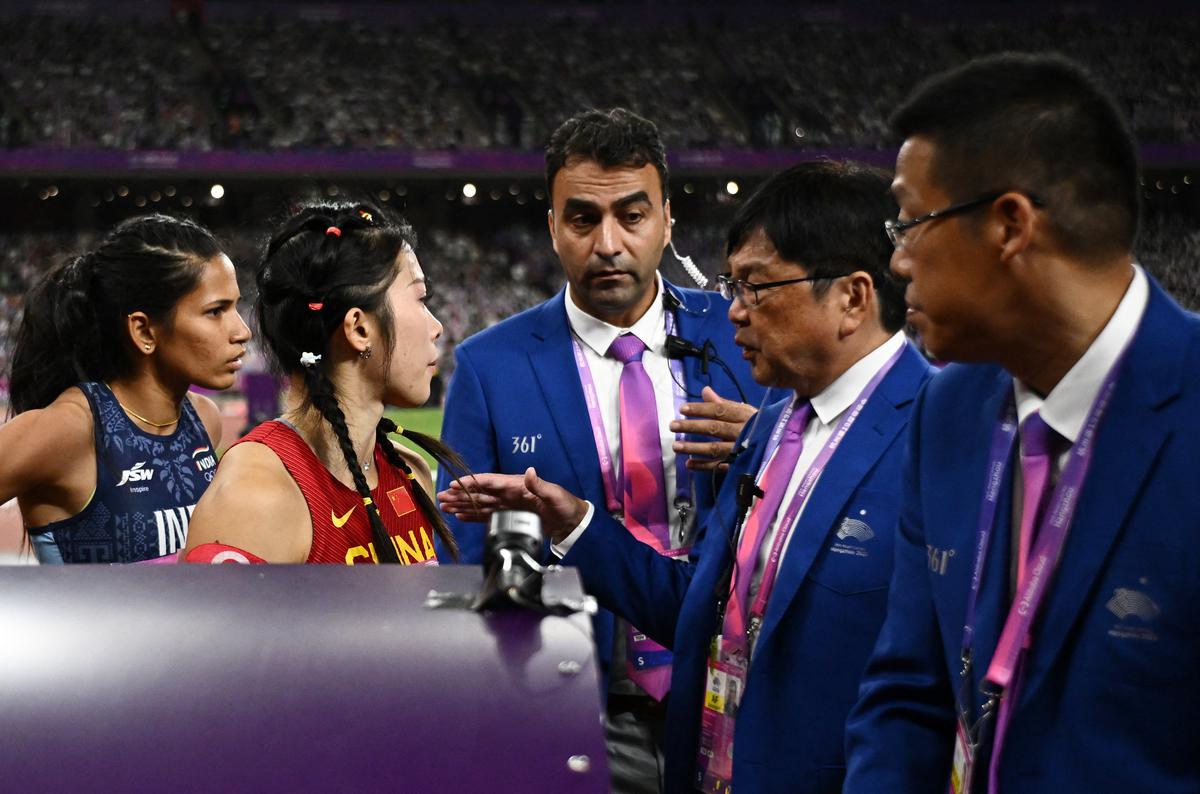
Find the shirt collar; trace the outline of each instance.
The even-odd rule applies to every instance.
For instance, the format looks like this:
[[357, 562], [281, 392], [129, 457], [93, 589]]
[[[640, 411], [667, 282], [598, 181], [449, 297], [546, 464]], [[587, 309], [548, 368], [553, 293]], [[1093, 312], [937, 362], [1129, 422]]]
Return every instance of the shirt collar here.
[[1082, 356], [1044, 399], [1025, 384], [1014, 378], [1014, 389], [1018, 418], [1022, 422], [1035, 411], [1039, 411], [1042, 418], [1049, 426], [1073, 444], [1080, 433], [1104, 380], [1136, 332], [1148, 302], [1149, 294], [1148, 280], [1140, 266], [1133, 264], [1134, 276], [1127, 290], [1107, 324]]
[[904, 345], [906, 340], [903, 332], [899, 331], [872, 351], [860, 359], [818, 394], [810, 398], [813, 410], [819, 420], [825, 425], [830, 425], [859, 397], [865, 387], [891, 357]]
[[661, 298], [664, 289], [660, 275], [656, 273], [656, 294], [648, 309], [630, 328], [620, 328], [588, 314], [573, 301], [569, 287], [565, 294], [565, 306], [569, 324], [575, 336], [600, 357], [605, 356], [614, 339], [625, 333], [632, 333], [642, 341], [650, 352], [660, 355], [665, 355], [666, 337], [663, 302]]

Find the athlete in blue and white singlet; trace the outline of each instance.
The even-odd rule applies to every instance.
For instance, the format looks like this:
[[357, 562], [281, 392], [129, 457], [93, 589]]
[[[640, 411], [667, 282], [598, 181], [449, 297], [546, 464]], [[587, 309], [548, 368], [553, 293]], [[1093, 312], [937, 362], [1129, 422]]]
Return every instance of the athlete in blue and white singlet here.
[[27, 530], [40, 563], [119, 563], [145, 561], [175, 554], [185, 546], [191, 511], [214, 476], [217, 459], [210, 438], [190, 399], [183, 399], [177, 428], [169, 435], [153, 435], [137, 427], [126, 414], [107, 385], [97, 382], [86, 382], [79, 385], [90, 406], [93, 418], [97, 476], [95, 490], [84, 509], [74, 516]]

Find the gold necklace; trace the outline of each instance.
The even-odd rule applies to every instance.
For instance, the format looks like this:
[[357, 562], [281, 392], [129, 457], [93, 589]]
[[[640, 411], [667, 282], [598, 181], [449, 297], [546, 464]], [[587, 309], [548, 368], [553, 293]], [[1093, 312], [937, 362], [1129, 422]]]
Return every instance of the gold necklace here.
[[160, 428], [164, 428], [178, 423], [182, 412], [174, 419], [165, 423], [160, 423], [154, 422], [142, 416], [123, 404], [117, 399], [118, 404], [127, 414], [151, 427]]

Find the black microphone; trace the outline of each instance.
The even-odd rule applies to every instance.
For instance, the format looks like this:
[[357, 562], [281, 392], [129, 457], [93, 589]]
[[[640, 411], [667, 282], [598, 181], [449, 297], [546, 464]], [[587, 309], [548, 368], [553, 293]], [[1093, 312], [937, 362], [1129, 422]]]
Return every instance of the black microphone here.
[[744, 473], [736, 479], [736, 495], [737, 512], [734, 525], [728, 539], [729, 548], [731, 553], [727, 563], [713, 590], [718, 604], [718, 626], [723, 619], [725, 606], [728, 598], [736, 560], [737, 548], [747, 515], [755, 497], [763, 498], [764, 492], [756, 486], [754, 474]]
[[755, 483], [755, 478], [753, 474], [747, 473], [740, 475], [737, 481], [736, 492], [736, 500], [740, 513], [744, 513], [752, 506], [754, 497], [763, 498], [764, 492]]
[[679, 336], [672, 334], [668, 334], [666, 338], [666, 344], [665, 348], [667, 357], [671, 359], [682, 359], [690, 357], [694, 357], [705, 358], [705, 350], [686, 340]]
[[702, 348], [681, 337], [669, 333], [666, 338], [665, 350], [668, 358], [681, 360], [686, 358], [693, 357], [701, 359], [701, 374], [707, 376], [709, 372], [709, 363], [715, 363], [722, 368], [737, 391], [741, 402], [747, 402], [745, 392], [729, 367], [718, 354], [715, 346], [711, 340], [706, 340]]

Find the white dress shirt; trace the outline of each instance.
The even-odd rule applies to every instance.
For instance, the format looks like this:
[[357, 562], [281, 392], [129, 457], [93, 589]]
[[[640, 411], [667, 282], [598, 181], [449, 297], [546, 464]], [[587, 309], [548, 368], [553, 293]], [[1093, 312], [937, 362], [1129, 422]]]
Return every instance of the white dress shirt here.
[[[619, 383], [624, 364], [606, 353], [617, 336], [630, 333], [639, 338], [647, 347], [642, 359], [643, 367], [653, 386], [659, 421], [659, 439], [664, 468], [665, 502], [672, 538], [677, 538], [680, 531], [680, 516], [674, 506], [676, 479], [674, 443], [676, 435], [669, 430], [670, 422], [677, 418], [674, 401], [673, 378], [666, 353], [666, 319], [662, 296], [664, 287], [660, 276], [656, 276], [657, 287], [655, 297], [647, 311], [629, 328], [619, 328], [588, 314], [576, 305], [568, 288], [565, 298], [565, 305], [571, 332], [582, 348], [595, 388], [613, 465], [619, 477], [621, 463], [620, 442], [620, 404]], [[592, 448], [586, 453], [597, 454]], [[619, 502], [622, 496], [618, 492], [616, 497]]]
[[[771, 545], [785, 512], [809, 467], [830, 437], [838, 422], [871, 380], [906, 341], [903, 332], [898, 332], [853, 365], [820, 393], [810, 398], [813, 408], [803, 435], [803, 448], [796, 468], [788, 484], [779, 512], [774, 518], [762, 545], [757, 566], [751, 581], [751, 599], [757, 593], [765, 563], [769, 555]], [[594, 513], [594, 506], [590, 505], [581, 523], [563, 542], [552, 546], [554, 553], [561, 557], [566, 554], [579, 536], [586, 530]], [[790, 534], [779, 557], [781, 565], [791, 540]], [[803, 505], [796, 518], [803, 514]], [[820, 478], [813, 485], [814, 491]]]
[[[802, 450], [778, 511], [760, 548], [758, 563], [751, 579], [750, 600], [757, 594], [774, 539], [790, 504], [808, 470], [829, 439], [844, 413], [850, 409], [866, 386], [906, 341], [904, 333], [898, 332], [885, 342], [862, 358], [818, 394], [809, 398], [813, 408], [802, 437]], [[814, 483], [793, 524], [797, 523], [819, 482], [819, 478]], [[781, 565], [790, 545], [791, 537], [790, 533], [784, 542], [780, 558]], [[766, 467], [761, 466], [759, 478]]]
[[[1135, 263], [1133, 279], [1109, 321], [1082, 356], [1044, 399], [1027, 385], [1014, 378], [1014, 389], [1018, 418], [1021, 423], [1035, 411], [1040, 411], [1041, 419], [1072, 444], [1077, 440], [1104, 380], [1137, 330], [1148, 303], [1149, 291], [1148, 281], [1142, 269]], [[1069, 444], [1057, 458], [1056, 469], [1060, 471], [1070, 453]]]
[[[1142, 268], [1134, 263], [1131, 283], [1108, 322], [1083, 355], [1044, 398], [1018, 379], [1012, 379], [1018, 419], [1020, 423], [1037, 410], [1044, 422], [1066, 440], [1055, 459], [1049, 483], [1053, 485], [1068, 460], [1071, 448], [1078, 438], [1105, 379], [1138, 329], [1149, 299], [1149, 284]], [[1013, 478], [1010, 583], [1016, 586], [1021, 512], [1024, 496], [1021, 469], [1016, 467]]]

